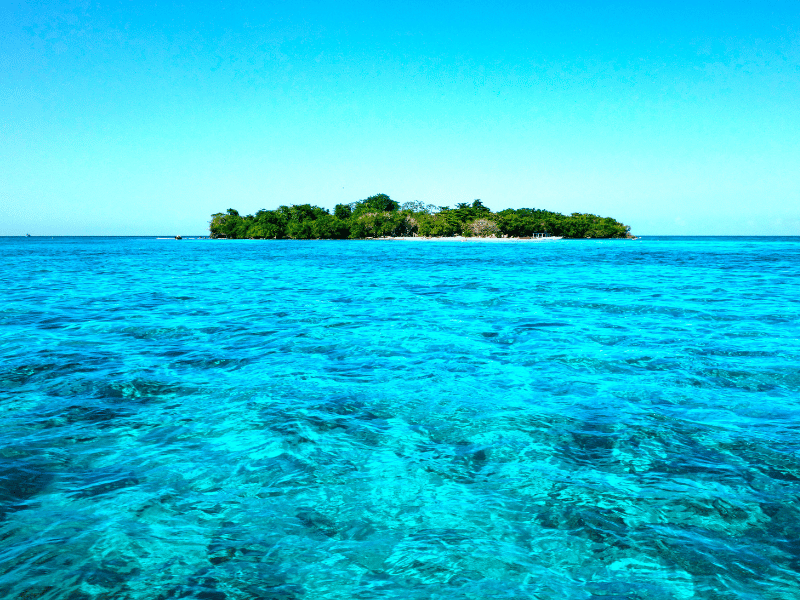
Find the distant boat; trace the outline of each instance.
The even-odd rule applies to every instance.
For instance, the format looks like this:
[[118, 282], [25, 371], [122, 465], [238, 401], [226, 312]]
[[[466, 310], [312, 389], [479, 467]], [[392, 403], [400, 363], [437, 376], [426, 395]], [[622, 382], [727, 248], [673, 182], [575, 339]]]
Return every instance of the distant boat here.
[[182, 236], [178, 235], [176, 235], [175, 238], [177, 240], [181, 240], [182, 238]]
[[26, 232], [26, 237], [31, 237], [31, 235], [27, 233]]

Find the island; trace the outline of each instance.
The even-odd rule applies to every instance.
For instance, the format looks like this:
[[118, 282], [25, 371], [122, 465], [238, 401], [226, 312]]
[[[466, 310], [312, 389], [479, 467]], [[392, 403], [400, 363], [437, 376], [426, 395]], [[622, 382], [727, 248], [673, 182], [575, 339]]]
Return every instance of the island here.
[[209, 227], [211, 239], [361, 239], [423, 237], [527, 238], [542, 234], [566, 238], [633, 238], [629, 227], [612, 218], [580, 213], [566, 215], [537, 208], [506, 209], [494, 213], [479, 200], [468, 203], [459, 203], [455, 207], [437, 206], [416, 201], [401, 205], [385, 194], [381, 193], [349, 204], [337, 204], [332, 214], [326, 209], [308, 204], [281, 206], [275, 210], [259, 210], [253, 215], [242, 216], [235, 208], [212, 215]]

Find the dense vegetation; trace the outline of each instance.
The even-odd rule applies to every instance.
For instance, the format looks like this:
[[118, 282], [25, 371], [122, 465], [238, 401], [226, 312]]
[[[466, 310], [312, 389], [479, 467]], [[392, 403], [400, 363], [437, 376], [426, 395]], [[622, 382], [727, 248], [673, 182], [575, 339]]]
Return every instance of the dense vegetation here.
[[211, 237], [270, 239], [357, 239], [380, 237], [417, 236], [436, 237], [462, 236], [469, 237], [528, 237], [540, 233], [569, 238], [619, 238], [630, 237], [630, 228], [609, 217], [605, 218], [590, 214], [573, 213], [569, 216], [540, 209], [507, 209], [494, 213], [477, 200], [471, 203], [458, 203], [455, 208], [412, 202], [400, 205], [385, 194], [378, 194], [351, 204], [337, 204], [332, 215], [328, 210], [309, 204], [282, 206], [275, 210], [260, 210], [254, 215], [243, 216], [233, 209], [212, 215], [210, 226]]

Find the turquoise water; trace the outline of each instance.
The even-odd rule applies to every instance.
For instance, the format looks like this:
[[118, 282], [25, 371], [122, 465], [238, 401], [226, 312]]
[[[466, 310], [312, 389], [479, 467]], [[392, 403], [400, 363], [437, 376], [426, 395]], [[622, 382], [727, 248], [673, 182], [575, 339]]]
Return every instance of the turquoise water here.
[[661, 238], [521, 244], [157, 240], [149, 238], [0, 239], [0, 597], [27, 599], [450, 599], [797, 599], [800, 591], [800, 238]]

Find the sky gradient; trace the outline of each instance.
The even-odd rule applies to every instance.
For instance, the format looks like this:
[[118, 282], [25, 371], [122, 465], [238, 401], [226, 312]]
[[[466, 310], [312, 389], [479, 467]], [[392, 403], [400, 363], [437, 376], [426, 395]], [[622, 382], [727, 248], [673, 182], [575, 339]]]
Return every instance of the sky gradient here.
[[243, 213], [306, 201], [328, 208], [382, 192], [401, 202], [418, 200], [443, 206], [479, 198], [492, 209], [530, 207], [613, 216], [642, 235], [800, 235], [800, 4], [793, 2], [562, 3], [558, 4], [478, 3], [377, 3], [283, 2], [253, 4], [146, 2], [11, 2], [0, 7], [0, 235], [193, 235], [205, 233], [210, 214], [233, 206]]

